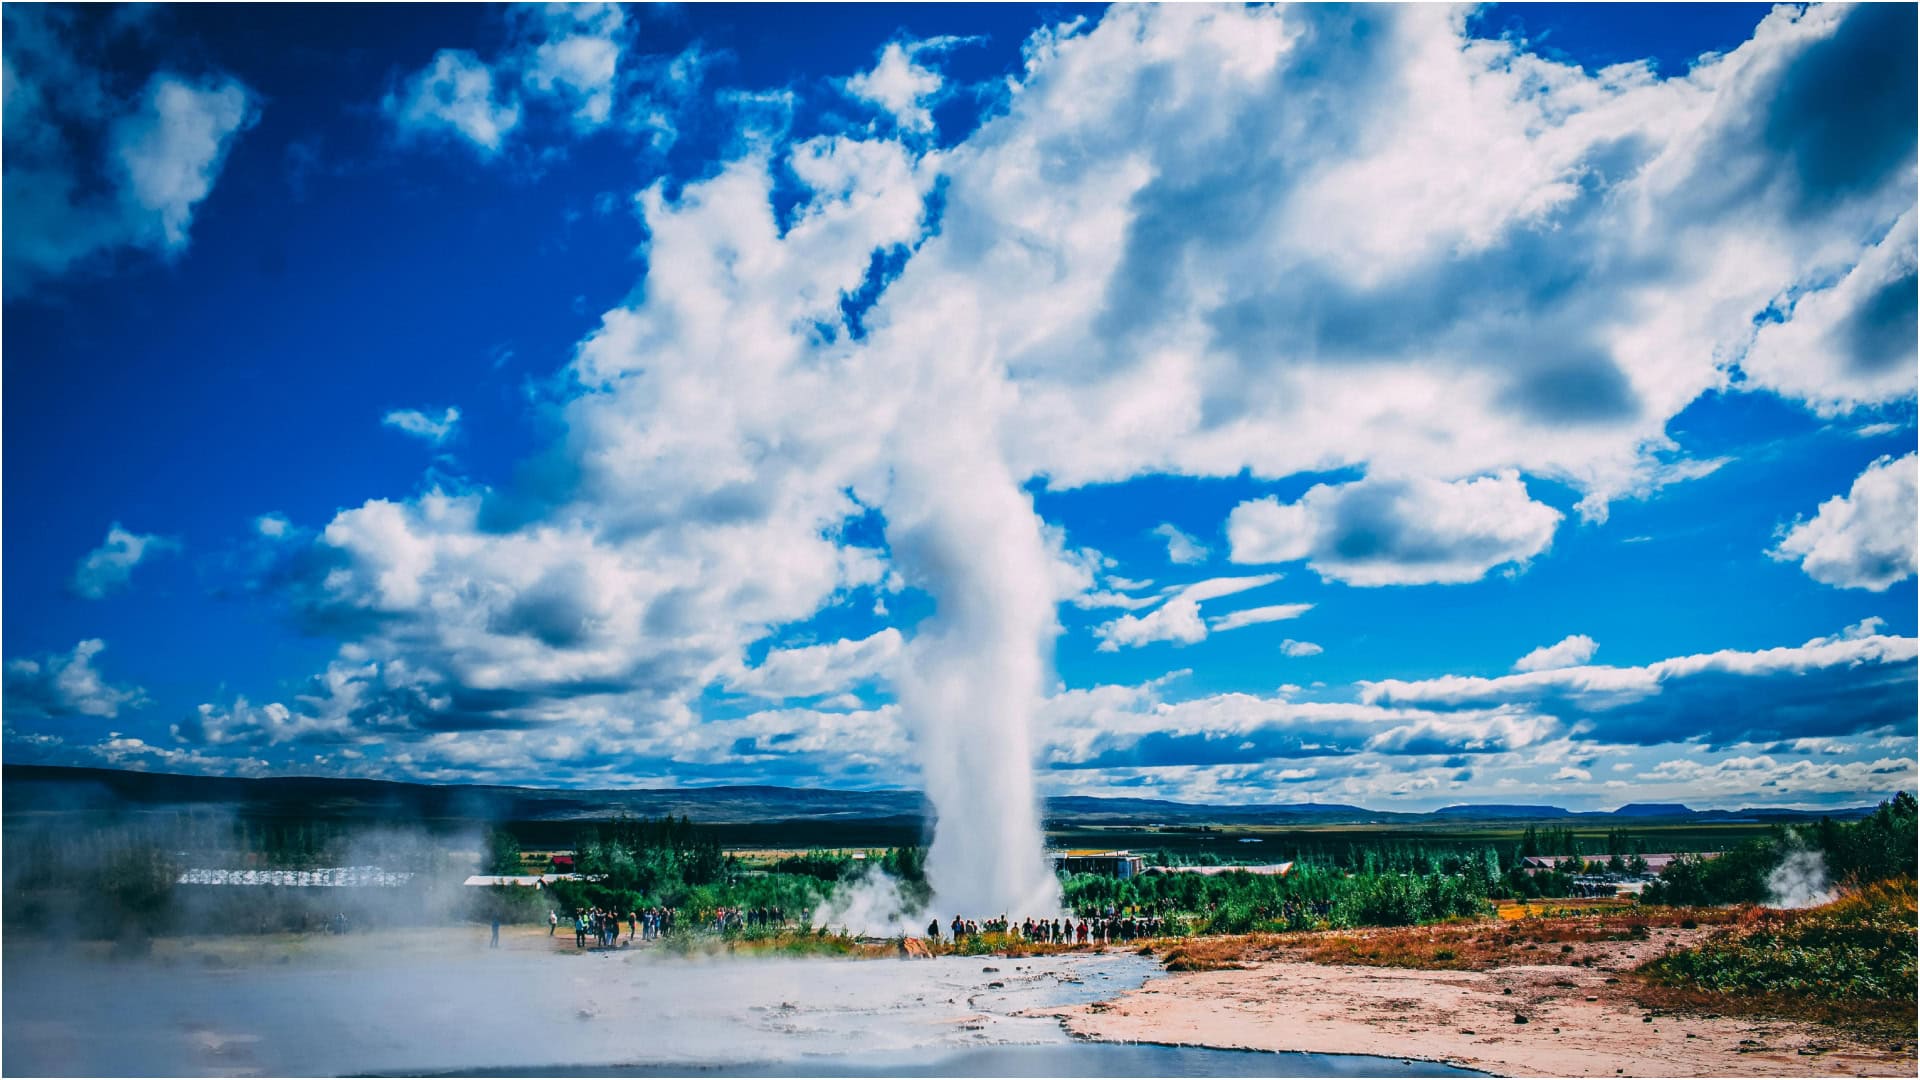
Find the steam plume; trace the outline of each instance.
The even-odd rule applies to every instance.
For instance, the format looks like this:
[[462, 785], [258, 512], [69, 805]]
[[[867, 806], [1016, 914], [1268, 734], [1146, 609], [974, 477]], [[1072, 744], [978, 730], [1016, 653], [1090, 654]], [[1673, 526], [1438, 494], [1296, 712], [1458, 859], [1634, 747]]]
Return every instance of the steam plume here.
[[1793, 909], [1817, 906], [1833, 901], [1835, 894], [1829, 884], [1826, 864], [1822, 853], [1808, 848], [1795, 838], [1790, 844], [1783, 860], [1768, 876], [1769, 907]]
[[1057, 630], [1052, 563], [1034, 507], [998, 451], [996, 392], [1004, 392], [1004, 377], [983, 359], [976, 362], [920, 366], [919, 408], [897, 429], [892, 490], [886, 508], [895, 562], [903, 574], [934, 597], [937, 613], [916, 633], [896, 682], [896, 695], [914, 730], [926, 792], [938, 816], [926, 867], [937, 911], [979, 916], [1054, 913], [1061, 904], [1056, 880], [1044, 862], [1032, 763], [1032, 727]]

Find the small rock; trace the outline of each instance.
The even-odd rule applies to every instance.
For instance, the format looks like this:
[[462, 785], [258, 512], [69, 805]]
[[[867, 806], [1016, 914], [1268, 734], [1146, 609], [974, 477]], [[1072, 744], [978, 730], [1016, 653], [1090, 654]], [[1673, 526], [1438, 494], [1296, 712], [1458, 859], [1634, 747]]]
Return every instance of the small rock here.
[[1516, 1013], [1513, 1018], [1513, 1022], [1516, 1024], [1525, 1024], [1529, 1023], [1529, 1019], [1525, 1015]]
[[996, 967], [990, 966], [984, 966], [982, 969], [983, 973], [996, 973], [1000, 970]]

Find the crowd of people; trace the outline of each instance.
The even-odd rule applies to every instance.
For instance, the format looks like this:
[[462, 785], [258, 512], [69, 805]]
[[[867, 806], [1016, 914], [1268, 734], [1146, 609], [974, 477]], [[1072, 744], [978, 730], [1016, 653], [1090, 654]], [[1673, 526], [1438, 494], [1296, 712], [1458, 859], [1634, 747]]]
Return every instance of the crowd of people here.
[[[989, 934], [997, 934], [1032, 943], [1074, 946], [1104, 945], [1163, 935], [1166, 931], [1166, 922], [1160, 915], [1140, 915], [1110, 911], [1090, 918], [1038, 919], [1028, 918], [1018, 922], [1011, 922], [1006, 915], [980, 922], [955, 916], [947, 928], [952, 941]], [[942, 927], [937, 917], [928, 927], [927, 936], [934, 941], [942, 940]]]
[[[1005, 914], [982, 922], [955, 916], [945, 929], [937, 918], [927, 927], [927, 937], [934, 942], [987, 935], [998, 935], [1030, 943], [1075, 947], [1107, 945], [1166, 935], [1169, 922], [1161, 916], [1109, 909], [1104, 915], [1011, 921]], [[657, 907], [625, 913], [597, 908], [576, 911], [572, 918], [578, 948], [615, 948], [621, 945], [623, 928], [626, 942], [658, 940], [674, 929], [677, 914], [673, 908]], [[776, 907], [722, 908], [700, 915], [699, 926], [723, 934], [749, 928], [786, 925], [786, 911]], [[549, 936], [554, 934], [563, 920], [557, 911], [549, 911]]]
[[[619, 945], [623, 923], [627, 940], [656, 940], [672, 930], [676, 916], [672, 908], [657, 907], [628, 912], [624, 917], [618, 912], [598, 908], [576, 911], [573, 917], [577, 948], [587, 948], [590, 942], [597, 948], [612, 948]], [[549, 911], [549, 935], [554, 935], [561, 920], [558, 911]]]
[[750, 928], [786, 925], [785, 909], [777, 907], [754, 907], [750, 908], [719, 908], [713, 913], [712, 930], [722, 933]]

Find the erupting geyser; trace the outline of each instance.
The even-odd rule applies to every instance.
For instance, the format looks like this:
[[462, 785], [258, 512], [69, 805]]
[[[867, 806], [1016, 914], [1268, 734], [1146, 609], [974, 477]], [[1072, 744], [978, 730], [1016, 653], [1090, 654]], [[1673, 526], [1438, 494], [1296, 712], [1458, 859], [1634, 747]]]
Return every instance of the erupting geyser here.
[[936, 914], [1040, 916], [1060, 911], [1058, 882], [1045, 862], [1032, 766], [1033, 728], [1057, 630], [1053, 562], [1030, 498], [997, 452], [993, 409], [980, 391], [997, 383], [983, 379], [929, 396], [940, 404], [921, 413], [930, 421], [898, 436], [892, 487], [885, 509], [895, 565], [936, 600], [936, 614], [921, 626], [904, 659], [895, 690], [919, 751], [923, 783], [937, 818], [927, 863]]

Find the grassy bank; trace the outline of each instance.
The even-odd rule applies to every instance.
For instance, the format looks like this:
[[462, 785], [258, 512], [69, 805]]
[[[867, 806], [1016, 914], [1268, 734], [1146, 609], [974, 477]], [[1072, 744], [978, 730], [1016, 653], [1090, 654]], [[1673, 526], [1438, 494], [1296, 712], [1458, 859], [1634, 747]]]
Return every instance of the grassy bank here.
[[1728, 1012], [1779, 1015], [1878, 1028], [1911, 1036], [1916, 1024], [1917, 946], [1915, 883], [1887, 881], [1848, 891], [1831, 904], [1799, 911], [1745, 910], [1741, 918], [1698, 946], [1661, 956], [1639, 969], [1651, 1002]]

